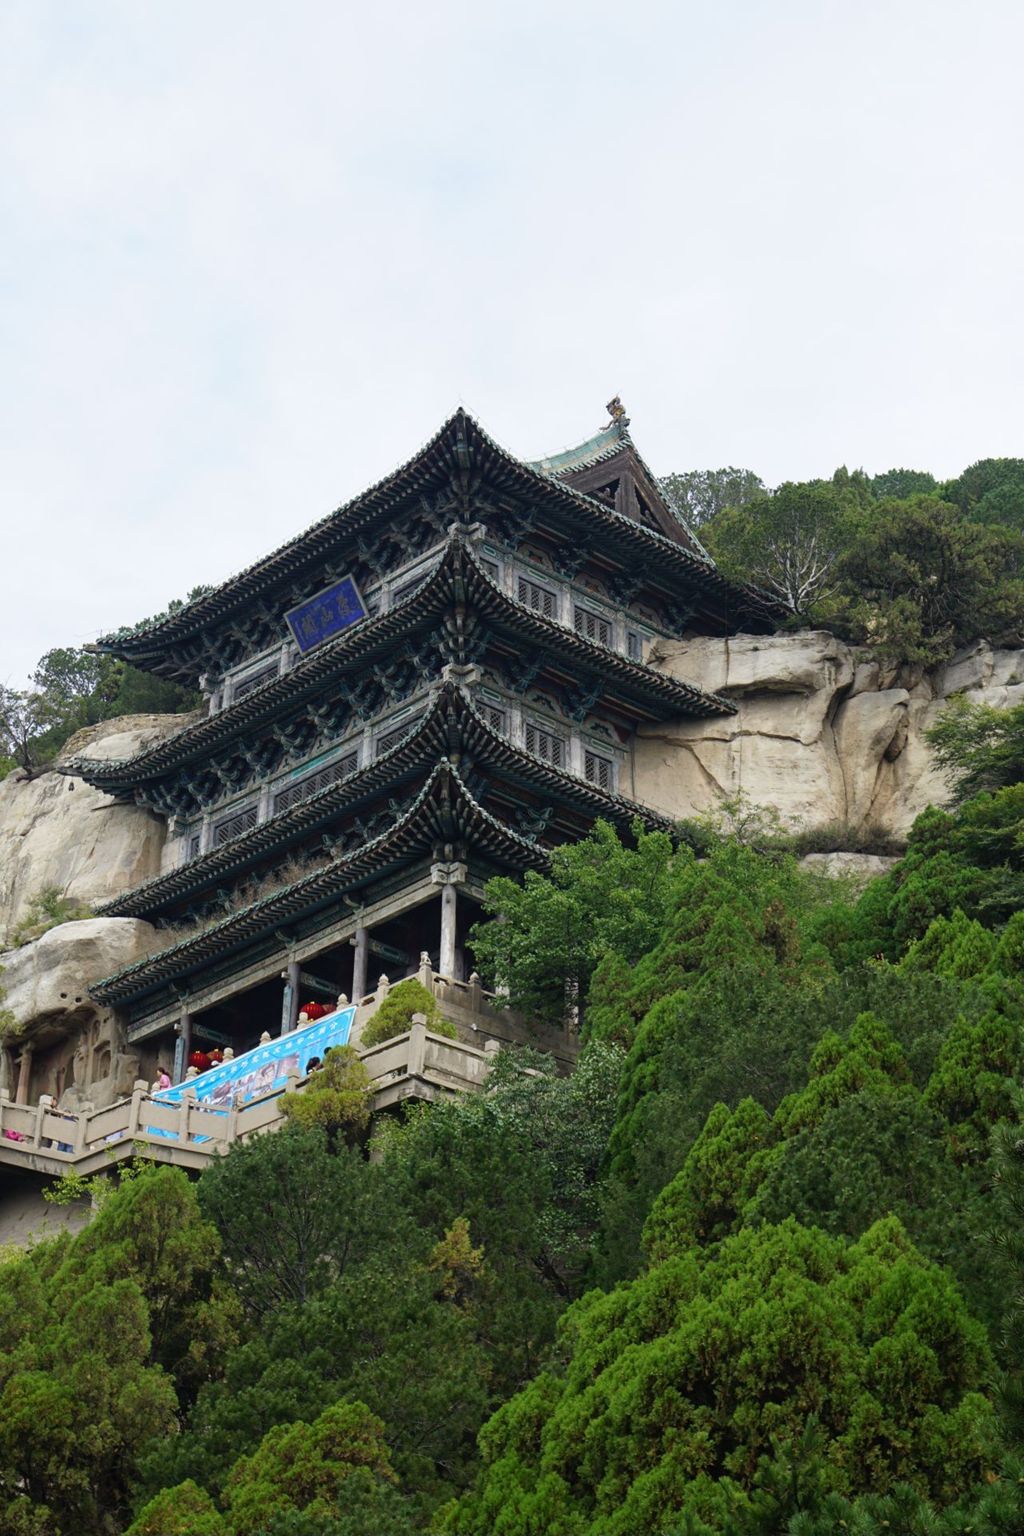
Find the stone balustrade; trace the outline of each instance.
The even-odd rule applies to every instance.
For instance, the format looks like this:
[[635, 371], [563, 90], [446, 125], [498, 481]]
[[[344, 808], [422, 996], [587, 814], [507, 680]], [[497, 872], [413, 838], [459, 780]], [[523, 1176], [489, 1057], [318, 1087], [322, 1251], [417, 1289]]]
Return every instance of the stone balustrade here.
[[[116, 1161], [137, 1154], [197, 1171], [236, 1142], [277, 1129], [286, 1121], [281, 1108], [282, 1093], [302, 1091], [309, 1080], [292, 1073], [285, 1089], [221, 1111], [202, 1104], [188, 1091], [179, 1105], [155, 1101], [146, 1082], [136, 1082], [131, 1097], [104, 1109], [76, 1114], [57, 1110], [47, 1096], [36, 1106], [19, 1105], [0, 1093], [0, 1163], [42, 1174], [57, 1175], [69, 1169], [85, 1176], [106, 1170]], [[418, 1015], [407, 1032], [360, 1053], [371, 1079], [374, 1111], [386, 1110], [411, 1097], [428, 1101], [482, 1088], [500, 1044], [489, 1040], [482, 1049], [429, 1032], [423, 1015]]]

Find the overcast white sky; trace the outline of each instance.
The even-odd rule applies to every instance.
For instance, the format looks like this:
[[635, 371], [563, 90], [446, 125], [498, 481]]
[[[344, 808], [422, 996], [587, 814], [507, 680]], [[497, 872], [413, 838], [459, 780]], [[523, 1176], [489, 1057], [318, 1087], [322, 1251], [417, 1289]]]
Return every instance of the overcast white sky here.
[[586, 0], [351, 4], [351, 0], [0, 0], [0, 680], [20, 686], [41, 653], [151, 614], [200, 581], [219, 582], [406, 459], [460, 401], [510, 450], [527, 457], [556, 450], [602, 427], [605, 401], [621, 392], [641, 451], [657, 471], [737, 464], [773, 483], [860, 465], [873, 472], [904, 464], [948, 476], [983, 455], [1023, 455], [1022, 155], [1024, 7], [1016, 0]]

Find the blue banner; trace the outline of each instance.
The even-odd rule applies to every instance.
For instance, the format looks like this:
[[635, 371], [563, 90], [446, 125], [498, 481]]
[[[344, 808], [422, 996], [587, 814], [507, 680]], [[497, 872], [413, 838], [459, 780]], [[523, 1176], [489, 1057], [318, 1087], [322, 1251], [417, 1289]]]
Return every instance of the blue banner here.
[[285, 617], [300, 651], [304, 653], [336, 635], [366, 616], [367, 611], [353, 578], [347, 575], [331, 586], [317, 593], [286, 613]]
[[156, 1103], [179, 1104], [186, 1089], [194, 1090], [195, 1101], [207, 1107], [229, 1109], [236, 1094], [245, 1102], [285, 1089], [289, 1071], [297, 1070], [300, 1076], [306, 1076], [306, 1064], [314, 1057], [323, 1058], [328, 1049], [347, 1044], [356, 1008], [351, 1005], [257, 1047], [228, 1062], [212, 1067], [196, 1077], [153, 1095]]

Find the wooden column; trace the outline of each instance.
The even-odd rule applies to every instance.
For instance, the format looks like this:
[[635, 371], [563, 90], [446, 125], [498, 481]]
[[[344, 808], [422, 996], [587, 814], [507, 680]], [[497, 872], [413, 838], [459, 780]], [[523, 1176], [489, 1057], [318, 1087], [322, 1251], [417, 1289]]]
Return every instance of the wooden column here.
[[172, 1080], [175, 1085], [183, 1081], [188, 1067], [188, 1058], [191, 1052], [192, 1030], [192, 1016], [187, 1010], [183, 1010], [177, 1025]]
[[456, 978], [457, 891], [455, 884], [449, 883], [441, 888], [441, 919], [439, 957], [439, 972], [445, 978], [451, 980]]
[[358, 1006], [367, 990], [367, 978], [369, 947], [369, 931], [364, 926], [356, 929], [352, 942], [354, 950], [353, 977], [351, 996], [352, 1002]]
[[441, 922], [438, 973], [449, 981], [459, 979], [459, 956], [457, 950], [457, 886], [465, 882], [467, 875], [466, 865], [458, 861], [436, 862], [431, 868], [431, 880], [441, 887]]
[[300, 978], [300, 961], [290, 960], [285, 975], [285, 984], [282, 1005], [281, 1033], [285, 1034], [295, 1030], [297, 1023], [299, 1010]]

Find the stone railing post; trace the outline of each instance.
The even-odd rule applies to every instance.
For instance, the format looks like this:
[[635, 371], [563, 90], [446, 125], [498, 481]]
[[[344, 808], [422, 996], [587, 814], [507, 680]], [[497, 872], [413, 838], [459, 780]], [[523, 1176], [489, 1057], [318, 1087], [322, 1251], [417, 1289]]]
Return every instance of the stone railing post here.
[[191, 1111], [196, 1100], [194, 1087], [190, 1085], [183, 1090], [182, 1097], [179, 1103], [178, 1130], [178, 1144], [182, 1147], [187, 1147], [189, 1142]]
[[386, 973], [382, 973], [379, 978], [374, 1000], [375, 1008], [379, 1008], [386, 999], [390, 989], [390, 982]]
[[468, 1003], [471, 1010], [474, 1014], [480, 1014], [482, 1007], [483, 990], [481, 976], [474, 970], [470, 975], [468, 981]]
[[421, 951], [419, 959], [419, 965], [416, 975], [419, 982], [430, 992], [433, 988], [434, 974], [429, 952]]
[[42, 1125], [44, 1116], [54, 1103], [52, 1096], [44, 1093], [39, 1099], [36, 1111], [32, 1140], [32, 1144], [37, 1150], [42, 1146]]
[[241, 1094], [237, 1092], [232, 1094], [227, 1113], [224, 1120], [224, 1131], [221, 1151], [226, 1153], [238, 1135], [238, 1118], [242, 1100]]
[[133, 1082], [133, 1090], [129, 1108], [126, 1134], [129, 1139], [134, 1140], [138, 1133], [141, 1113], [141, 1107], [148, 1094], [148, 1088], [146, 1082], [140, 1078]]
[[427, 1015], [414, 1012], [409, 1033], [409, 1043], [407, 1063], [407, 1075], [411, 1077], [422, 1076], [425, 1064]]
[[296, 1067], [291, 1067], [286, 1074], [285, 1093], [294, 1093], [298, 1088], [301, 1078], [300, 1070]]
[[75, 1116], [74, 1134], [72, 1143], [75, 1157], [80, 1156], [85, 1152], [87, 1145], [88, 1121], [88, 1111], [83, 1104]]
[[485, 1064], [486, 1072], [489, 1073], [493, 1068], [501, 1048], [499, 1041], [490, 1039], [485, 1042], [483, 1049], [487, 1060]]

